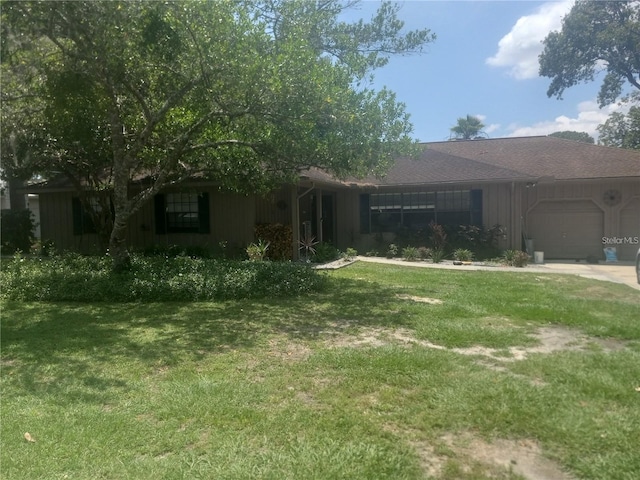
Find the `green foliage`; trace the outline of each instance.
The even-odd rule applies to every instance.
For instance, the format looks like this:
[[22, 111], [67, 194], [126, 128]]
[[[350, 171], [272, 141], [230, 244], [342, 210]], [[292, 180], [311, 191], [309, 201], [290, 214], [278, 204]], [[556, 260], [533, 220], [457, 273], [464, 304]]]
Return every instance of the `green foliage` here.
[[417, 247], [406, 247], [402, 249], [402, 258], [406, 261], [415, 261], [419, 259], [420, 255]]
[[483, 129], [485, 126], [479, 118], [467, 114], [466, 117], [461, 117], [457, 119], [457, 124], [450, 129], [455, 139], [466, 140], [480, 138], [482, 138], [483, 133]]
[[0, 214], [0, 224], [1, 238], [0, 251], [3, 255], [15, 253], [16, 251], [29, 252], [34, 241], [34, 233], [35, 225], [31, 211], [27, 209], [23, 210], [2, 210]]
[[264, 261], [270, 244], [266, 242], [261, 239], [257, 243], [253, 243], [246, 247], [246, 252], [248, 257], [250, 261]]
[[[126, 263], [126, 223], [159, 190], [197, 175], [217, 181], [221, 188], [239, 191], [265, 190], [297, 176], [301, 168], [312, 165], [342, 176], [385, 172], [395, 156], [418, 154], [418, 145], [409, 137], [412, 129], [405, 107], [389, 89], [372, 90], [367, 80], [372, 71], [386, 64], [391, 55], [418, 52], [435, 37], [426, 29], [405, 31], [395, 3], [383, 2], [371, 21], [345, 22], [343, 12], [354, 4], [335, 0], [319, 2], [258, 1], [101, 2], [85, 1], [52, 2], [32, 1], [2, 3], [2, 154], [5, 165], [19, 158], [47, 158], [47, 165], [32, 165], [32, 171], [63, 171], [78, 189], [111, 193], [115, 221], [111, 227], [109, 250], [115, 263]], [[143, 173], [146, 181], [138, 183], [142, 191], [128, 196], [128, 184]], [[260, 236], [271, 243], [271, 258], [288, 258], [272, 238]]]
[[293, 234], [291, 226], [278, 223], [260, 224], [255, 226], [255, 237], [261, 239], [269, 244], [269, 248], [265, 257], [271, 260], [290, 260], [292, 256]]
[[181, 301], [207, 301], [212, 300], [295, 296], [315, 291], [322, 287], [323, 279], [317, 272], [302, 264], [287, 262], [255, 262], [224, 260], [210, 260], [180, 256], [170, 258], [158, 256], [152, 257], [132, 256], [130, 270], [115, 274], [110, 267], [110, 260], [107, 256], [97, 257], [65, 254], [46, 258], [23, 258], [18, 256], [1, 264], [0, 279], [3, 286], [1, 295], [2, 299], [27, 301], [118, 302]]
[[454, 250], [453, 255], [454, 259], [460, 261], [472, 261], [473, 259], [473, 254], [472, 250], [459, 248], [459, 249]]
[[434, 248], [431, 252], [431, 258], [434, 264], [435, 263], [439, 263], [443, 261], [446, 257], [446, 252], [444, 248]]
[[578, 0], [567, 15], [563, 18], [561, 31], [551, 32], [544, 40], [544, 49], [539, 58], [540, 67], [539, 74], [552, 79], [547, 92], [548, 97], [554, 96], [561, 98], [564, 90], [580, 83], [593, 81], [595, 74], [603, 68], [607, 71], [598, 95], [598, 102], [601, 107], [613, 103], [621, 94], [626, 81], [639, 90], [638, 75], [640, 68], [640, 41], [638, 35], [640, 28], [640, 5], [636, 2], [627, 1], [619, 2]]
[[472, 225], [461, 225], [454, 229], [450, 230], [448, 237], [450, 240], [450, 245], [455, 249], [459, 248], [469, 250], [473, 252], [475, 258], [479, 260], [494, 258], [500, 254], [498, 246], [498, 240], [504, 233], [504, 228], [497, 224], [489, 228]]
[[528, 264], [530, 259], [528, 254], [526, 252], [519, 250], [506, 250], [503, 254], [503, 259], [506, 265], [510, 266], [519, 267], [523, 267]]
[[346, 251], [342, 254], [342, 258], [346, 261], [350, 261], [354, 259], [354, 258], [358, 256], [358, 251], [355, 249], [350, 247], [346, 249]]
[[386, 253], [386, 257], [389, 258], [393, 258], [397, 256], [398, 254], [398, 247], [397, 245], [392, 243], [392, 244], [389, 245]]
[[585, 143], [594, 144], [595, 142], [594, 138], [586, 132], [570, 131], [560, 131], [549, 134], [551, 135], [548, 136], [552, 137], [561, 138]]
[[418, 253], [419, 257], [421, 260], [425, 260], [431, 257], [432, 251], [431, 249], [427, 247], [421, 246], [422, 247], [418, 247]]
[[213, 251], [208, 247], [196, 245], [176, 245], [178, 244], [164, 245], [154, 244], [142, 249], [140, 253], [145, 256], [159, 256], [167, 258], [186, 257], [205, 259], [214, 258], [215, 256]]
[[339, 256], [340, 251], [329, 242], [321, 242], [311, 246], [313, 247], [314, 252], [311, 257], [311, 261], [317, 263], [323, 263], [330, 262], [337, 259]]
[[[628, 113], [615, 112], [609, 116], [605, 123], [598, 126], [599, 138], [599, 143], [606, 146], [640, 150], [640, 106], [635, 105], [630, 107]], [[635, 97], [636, 101], [640, 101], [640, 95]]]

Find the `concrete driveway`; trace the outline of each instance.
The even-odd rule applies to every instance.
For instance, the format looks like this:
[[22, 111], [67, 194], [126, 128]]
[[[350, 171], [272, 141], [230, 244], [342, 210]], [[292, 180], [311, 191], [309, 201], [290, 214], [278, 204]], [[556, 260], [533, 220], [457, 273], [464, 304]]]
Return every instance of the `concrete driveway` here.
[[640, 291], [640, 285], [637, 283], [634, 262], [619, 262], [615, 264], [589, 264], [582, 262], [568, 262], [552, 261], [541, 264], [531, 264], [523, 268], [496, 266], [490, 266], [478, 264], [455, 266], [450, 260], [437, 264], [422, 262], [409, 262], [398, 259], [389, 259], [378, 257], [367, 257], [359, 256], [358, 259], [362, 261], [403, 265], [408, 266], [459, 270], [476, 270], [509, 271], [525, 273], [550, 273], [571, 274], [598, 280], [624, 284]]

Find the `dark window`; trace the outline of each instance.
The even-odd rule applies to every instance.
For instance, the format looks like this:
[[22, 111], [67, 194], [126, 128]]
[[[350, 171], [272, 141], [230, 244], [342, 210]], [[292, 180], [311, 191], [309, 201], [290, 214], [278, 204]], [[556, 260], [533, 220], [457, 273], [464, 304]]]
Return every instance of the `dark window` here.
[[393, 231], [400, 227], [404, 227], [414, 230], [420, 230], [426, 228], [432, 221], [444, 225], [482, 224], [482, 190], [453, 190], [449, 191], [428, 192], [385, 193], [365, 194], [360, 195], [360, 225], [362, 233]]
[[192, 193], [178, 192], [176, 193], [157, 194], [155, 198], [155, 207], [156, 233], [160, 234], [169, 233], [209, 233], [210, 229], [209, 224], [209, 198], [208, 193]]

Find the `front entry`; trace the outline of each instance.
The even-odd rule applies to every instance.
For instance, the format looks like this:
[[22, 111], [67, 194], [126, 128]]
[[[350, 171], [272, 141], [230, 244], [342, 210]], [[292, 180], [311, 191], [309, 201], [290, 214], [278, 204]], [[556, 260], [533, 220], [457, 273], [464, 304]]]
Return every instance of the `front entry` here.
[[[334, 194], [328, 193], [324, 193], [319, 196], [313, 195], [311, 208], [312, 214], [312, 234], [316, 237], [317, 241], [328, 243], [336, 245], [335, 230], [335, 210]], [[320, 197], [320, 205], [317, 204]]]

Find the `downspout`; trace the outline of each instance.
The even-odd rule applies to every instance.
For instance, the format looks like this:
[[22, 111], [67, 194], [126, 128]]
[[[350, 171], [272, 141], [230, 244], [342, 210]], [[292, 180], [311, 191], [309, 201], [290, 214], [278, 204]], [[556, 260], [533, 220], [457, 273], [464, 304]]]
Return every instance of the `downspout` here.
[[[296, 196], [292, 195], [294, 200], [293, 204], [294, 206], [292, 214], [293, 216], [292, 222], [293, 228], [292, 227], [293, 233], [293, 242], [292, 247], [293, 253], [292, 257], [295, 261], [299, 259], [299, 251], [298, 247], [300, 244], [300, 211], [299, 200], [308, 194], [315, 189], [315, 182], [311, 182], [311, 186], [305, 191], [303, 193]], [[295, 195], [295, 188], [293, 191]]]

